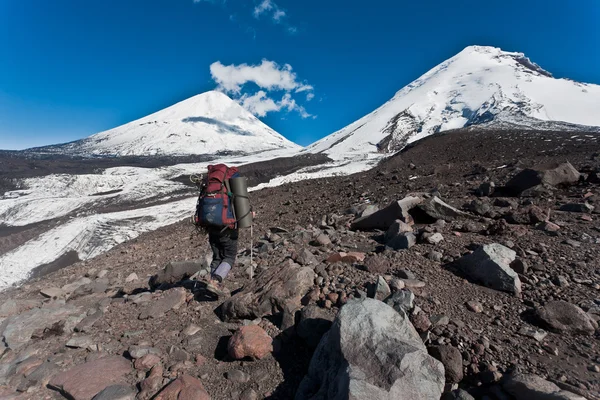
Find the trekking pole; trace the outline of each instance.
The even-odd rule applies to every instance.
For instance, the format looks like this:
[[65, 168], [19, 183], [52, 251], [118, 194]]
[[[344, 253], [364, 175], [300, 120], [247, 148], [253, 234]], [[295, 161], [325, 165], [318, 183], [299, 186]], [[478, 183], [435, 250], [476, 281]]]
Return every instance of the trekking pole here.
[[250, 228], [251, 237], [250, 238], [250, 252], [251, 250], [250, 259], [251, 263], [250, 268], [250, 279], [253, 280], [254, 269], [253, 260], [253, 225], [251, 225]]

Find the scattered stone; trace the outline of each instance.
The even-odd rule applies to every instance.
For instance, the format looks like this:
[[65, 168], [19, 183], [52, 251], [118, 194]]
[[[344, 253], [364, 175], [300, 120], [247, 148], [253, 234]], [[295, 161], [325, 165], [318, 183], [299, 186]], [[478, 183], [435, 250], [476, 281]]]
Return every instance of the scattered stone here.
[[67, 347], [74, 348], [80, 348], [93, 350], [98, 348], [97, 347], [94, 343], [93, 339], [89, 336], [77, 336], [79, 337], [74, 337], [69, 340], [66, 344]]
[[201, 261], [176, 261], [168, 263], [162, 271], [158, 274], [153, 276], [150, 280], [150, 287], [155, 288], [161, 285], [170, 285], [179, 282], [192, 276], [201, 270], [205, 268], [205, 264]]
[[145, 354], [145, 355], [135, 360], [134, 365], [135, 369], [142, 370], [148, 370], [152, 368], [161, 362], [161, 360], [159, 356], [155, 354]]
[[359, 218], [353, 221], [351, 225], [351, 230], [359, 230], [366, 231], [378, 229], [381, 230], [386, 230], [398, 219], [409, 224], [412, 220], [409, 211], [424, 200], [419, 197], [408, 196], [401, 200], [393, 202], [385, 208], [375, 212], [367, 216]]
[[261, 359], [265, 357], [273, 351], [272, 339], [261, 327], [254, 325], [249, 326], [244, 326], [238, 329], [230, 339], [228, 343], [228, 352], [231, 358], [236, 360], [240, 360], [248, 357], [255, 360]]
[[539, 342], [542, 342], [545, 338], [547, 336], [547, 332], [546, 332], [542, 330], [538, 330], [531, 327], [524, 325], [526, 326], [522, 326], [518, 332], [521, 335], [530, 337], [534, 339]]
[[135, 400], [137, 393], [138, 392], [128, 385], [120, 384], [122, 385], [113, 385], [106, 388], [95, 396], [92, 400]]
[[476, 193], [480, 196], [484, 196], [488, 197], [492, 195], [494, 193], [495, 189], [495, 183], [491, 181], [487, 182], [485, 182], [480, 185]]
[[81, 288], [92, 283], [92, 280], [86, 277], [83, 277], [71, 283], [66, 285], [61, 288], [64, 293], [67, 294], [73, 294]]
[[551, 164], [523, 170], [515, 176], [506, 184], [505, 188], [516, 195], [520, 195], [525, 191], [534, 187], [544, 185], [555, 186], [576, 184], [579, 180], [580, 174], [569, 162], [559, 164]]
[[140, 388], [141, 390], [138, 396], [141, 399], [149, 399], [153, 397], [163, 385], [163, 375], [164, 369], [160, 363], [153, 366], [147, 378], [143, 380], [140, 384]]
[[17, 315], [12, 316], [8, 318], [0, 324], [0, 335], [7, 347], [15, 351], [18, 350], [30, 341], [34, 332], [43, 331], [51, 328], [59, 321], [64, 320], [73, 315], [81, 313], [81, 308], [68, 304], [63, 305], [59, 304], [55, 304], [42, 308], [35, 308]]
[[126, 283], [130, 283], [139, 280], [138, 275], [134, 272], [127, 276], [125, 280]]
[[248, 388], [242, 392], [239, 399], [242, 400], [258, 400], [258, 394], [252, 388]]
[[535, 314], [538, 321], [545, 327], [555, 332], [562, 333], [568, 333], [588, 335], [593, 335], [599, 325], [586, 313], [582, 309], [575, 305], [564, 301], [550, 301], [543, 306], [536, 309]]
[[468, 301], [466, 304], [467, 308], [471, 311], [477, 313], [481, 313], [483, 310], [483, 306], [480, 302], [474, 301]]
[[364, 261], [366, 257], [367, 256], [363, 253], [359, 252], [348, 252], [342, 257], [341, 261], [345, 263], [351, 264], [360, 263]]
[[424, 241], [430, 244], [435, 245], [440, 243], [440, 242], [444, 240], [443, 234], [439, 233], [426, 233], [428, 232], [424, 233], [422, 237]]
[[74, 328], [75, 332], [79, 332], [86, 333], [102, 318], [104, 314], [102, 310], [97, 310], [80, 321]]
[[430, 320], [433, 326], [445, 326], [449, 324], [450, 320], [448, 316], [444, 315], [435, 315], [430, 318]]
[[397, 236], [406, 233], [413, 233], [413, 226], [401, 220], [396, 220], [389, 228], [386, 232], [384, 236], [384, 241], [387, 242], [391, 240]]
[[40, 294], [43, 296], [47, 298], [54, 299], [60, 298], [65, 296], [65, 291], [64, 293], [61, 289], [54, 287], [49, 287], [51, 288], [47, 288], [40, 290]]
[[226, 378], [231, 381], [237, 383], [245, 383], [249, 381], [250, 380], [250, 376], [244, 372], [239, 370], [231, 370], [233, 371], [228, 371], [226, 374]]
[[201, 382], [196, 378], [187, 375], [183, 375], [172, 382], [161, 391], [154, 399], [159, 400], [210, 400], [210, 397]]
[[309, 249], [305, 248], [299, 252], [299, 253], [296, 258], [296, 262], [303, 266], [308, 266], [320, 264], [315, 256]]
[[379, 276], [376, 284], [372, 285], [373, 289], [370, 294], [370, 297], [382, 301], [387, 298], [391, 294], [391, 290], [389, 286], [383, 277]]
[[331, 240], [328, 236], [324, 234], [319, 234], [313, 243], [319, 246], [327, 246], [331, 244]]
[[373, 274], [386, 274], [391, 267], [390, 261], [385, 257], [378, 255], [373, 255], [375, 256], [370, 256], [365, 259], [364, 264], [365, 269], [369, 272]]
[[405, 284], [403, 280], [401, 279], [396, 278], [392, 278], [389, 284], [390, 288], [395, 292], [401, 290], [405, 288]]
[[462, 218], [470, 218], [469, 214], [461, 211], [453, 207], [446, 203], [436, 196], [434, 196], [423, 203], [418, 205], [418, 208], [425, 212], [429, 217], [437, 220], [441, 219], [450, 222]]
[[569, 392], [562, 390], [556, 385], [534, 374], [518, 374], [511, 375], [504, 383], [502, 388], [517, 400], [529, 400], [533, 399], [548, 400], [586, 400], [585, 398]]
[[411, 279], [402, 279], [406, 288], [409, 289], [418, 289], [422, 288], [426, 286], [425, 282], [419, 281], [421, 280]]
[[434, 251], [430, 251], [427, 255], [427, 258], [435, 262], [441, 262], [443, 258], [443, 254], [440, 252], [433, 250]]
[[462, 381], [463, 377], [463, 365], [462, 356], [459, 350], [452, 346], [442, 345], [444, 346], [437, 346], [429, 347], [428, 351], [430, 355], [440, 361], [444, 366], [446, 381], [448, 383], [458, 383]]
[[222, 305], [220, 311], [222, 318], [227, 321], [231, 320], [252, 319], [282, 313], [286, 308], [293, 309], [300, 309], [302, 299], [313, 287], [315, 272], [309, 267], [301, 267], [290, 261], [280, 268], [270, 268], [262, 272], [243, 290], [225, 301]]
[[516, 272], [519, 274], [523, 275], [527, 273], [528, 269], [528, 265], [526, 261], [521, 258], [517, 258], [512, 262], [510, 263], [510, 267]]
[[191, 336], [195, 334], [201, 330], [201, 328], [194, 324], [190, 324], [181, 332], [183, 336]]
[[408, 249], [415, 245], [417, 241], [416, 236], [411, 232], [403, 233], [396, 236], [390, 239], [386, 242], [386, 246], [394, 250], [401, 250]]
[[570, 204], [565, 204], [561, 206], [559, 210], [562, 211], [570, 212], [585, 213], [590, 213], [594, 210], [593, 206], [587, 203], [568, 203]]
[[152, 318], [159, 318], [169, 311], [178, 308], [184, 304], [185, 304], [187, 296], [185, 289], [181, 288], [174, 288], [164, 292], [163, 297], [155, 301], [147, 308], [140, 313], [139, 318], [142, 320]]
[[397, 290], [391, 297], [386, 300], [386, 304], [387, 304], [393, 308], [398, 312], [403, 312], [408, 314], [414, 307], [414, 302], [415, 296], [411, 291], [407, 290]]
[[421, 339], [405, 315], [399, 313], [383, 303], [372, 299], [360, 300], [350, 300], [340, 311], [332, 327], [322, 339], [313, 356], [308, 373], [301, 383], [296, 395], [297, 400], [320, 398], [334, 398], [327, 394], [336, 393], [336, 398], [371, 399], [439, 399], [444, 389], [444, 371], [441, 363], [428, 355]]
[[546, 222], [542, 222], [536, 225], [536, 229], [544, 231], [544, 232], [553, 233], [560, 231], [560, 226], [554, 223], [548, 221]]
[[124, 379], [131, 370], [131, 363], [124, 358], [119, 356], [108, 356], [72, 368], [53, 377], [48, 384], [50, 388], [57, 390], [69, 397], [75, 400], [91, 399], [108, 387], [117, 384], [125, 383]]
[[138, 359], [143, 357], [148, 354], [161, 355], [160, 350], [157, 349], [153, 347], [140, 345], [138, 346], [130, 346], [128, 350], [129, 356], [134, 359]]
[[510, 268], [510, 264], [515, 260], [516, 252], [502, 245], [496, 243], [487, 245], [481, 246], [471, 254], [465, 256], [458, 260], [457, 265], [459, 269], [469, 277], [493, 289], [514, 293], [516, 295], [520, 295], [521, 291], [521, 283], [516, 272]]

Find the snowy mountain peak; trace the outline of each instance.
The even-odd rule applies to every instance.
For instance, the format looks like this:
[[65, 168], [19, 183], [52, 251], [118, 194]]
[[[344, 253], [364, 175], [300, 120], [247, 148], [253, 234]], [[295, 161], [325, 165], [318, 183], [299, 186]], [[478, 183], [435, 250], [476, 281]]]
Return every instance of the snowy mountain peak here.
[[485, 46], [469, 46], [451, 58], [438, 65], [397, 92], [392, 99], [367, 116], [309, 146], [307, 152], [324, 152], [332, 156], [344, 157], [349, 154], [358, 154], [397, 151], [409, 143], [438, 132], [475, 125], [484, 126], [571, 130], [592, 130], [599, 131], [600, 115], [596, 110], [600, 100], [600, 86], [576, 82], [566, 79], [556, 79], [548, 72], [521, 53], [504, 51], [498, 48]]
[[98, 155], [117, 156], [134, 155], [139, 156], [162, 155], [177, 155], [237, 153], [249, 154], [278, 149], [295, 149], [301, 147], [287, 139], [263, 123], [257, 118], [223, 93], [216, 91], [210, 91], [189, 98], [157, 112], [113, 129], [93, 135], [85, 139], [61, 145], [42, 148], [36, 150], [66, 153], [73, 155]]

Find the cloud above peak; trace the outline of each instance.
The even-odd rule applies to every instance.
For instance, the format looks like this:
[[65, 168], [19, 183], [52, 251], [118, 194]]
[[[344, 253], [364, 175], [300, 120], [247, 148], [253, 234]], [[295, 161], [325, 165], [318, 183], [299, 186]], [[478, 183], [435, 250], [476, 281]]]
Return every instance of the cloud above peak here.
[[[280, 111], [297, 112], [304, 118], [314, 117], [305, 110], [292, 96], [302, 93], [307, 102], [314, 98], [314, 87], [305, 82], [299, 81], [297, 76], [290, 64], [280, 65], [273, 61], [263, 59], [260, 64], [250, 65], [245, 63], [237, 65], [225, 65], [219, 61], [210, 65], [211, 76], [217, 85], [217, 89], [231, 95], [244, 107], [259, 117], [264, 117], [267, 113]], [[282, 96], [280, 100], [276, 100], [267, 92], [281, 92], [276, 97]], [[252, 94], [252, 87], [248, 88], [247, 84], [252, 84], [260, 89]]]

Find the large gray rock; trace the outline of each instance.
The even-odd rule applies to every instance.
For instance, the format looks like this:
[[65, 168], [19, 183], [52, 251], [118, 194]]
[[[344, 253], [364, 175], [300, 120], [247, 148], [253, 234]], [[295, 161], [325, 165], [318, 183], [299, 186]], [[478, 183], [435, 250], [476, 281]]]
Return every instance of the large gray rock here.
[[139, 319], [159, 318], [172, 309], [176, 309], [185, 304], [187, 293], [184, 288], [176, 288], [165, 291], [163, 297], [155, 301], [140, 313]]
[[442, 345], [440, 346], [433, 346], [428, 349], [430, 355], [440, 361], [444, 366], [446, 379], [447, 383], [458, 383], [462, 381], [463, 377], [463, 362], [461, 353], [457, 348], [449, 345]]
[[503, 389], [517, 400], [587, 400], [583, 397], [561, 389], [555, 384], [544, 379], [539, 376], [532, 374], [515, 374], [506, 379], [503, 385]]
[[3, 340], [6, 346], [16, 351], [25, 345], [30, 341], [32, 334], [36, 331], [52, 327], [54, 324], [71, 316], [81, 312], [81, 308], [68, 304], [58, 304], [40, 308], [35, 308], [17, 315], [12, 316], [3, 321], [0, 325], [0, 336]]
[[469, 277], [493, 289], [514, 293], [516, 295], [520, 295], [521, 291], [521, 283], [517, 273], [511, 269], [510, 264], [516, 259], [516, 252], [500, 244], [495, 243], [482, 246], [470, 254], [459, 259], [456, 264], [459, 269]]
[[593, 335], [596, 329], [598, 329], [598, 324], [594, 321], [590, 315], [585, 312], [579, 307], [573, 304], [563, 301], [551, 301], [535, 310], [535, 316], [542, 325], [550, 330], [560, 333], [571, 333], [589, 335]]
[[303, 380], [296, 395], [296, 400], [312, 399], [343, 400], [349, 399], [360, 400], [419, 400], [440, 399], [444, 386], [444, 369], [441, 363], [428, 355], [420, 337], [406, 316], [398, 313], [390, 307], [379, 301], [371, 299], [349, 301], [340, 311], [328, 333], [323, 337], [312, 358], [307, 376]]
[[406, 232], [397, 235], [391, 238], [386, 241], [386, 247], [396, 250], [403, 250], [408, 249], [415, 245], [417, 241], [416, 236], [411, 232]]
[[412, 217], [409, 215], [409, 211], [423, 201], [423, 199], [419, 197], [408, 196], [401, 200], [393, 202], [385, 208], [375, 212], [367, 216], [354, 220], [351, 225], [351, 229], [356, 230], [361, 230], [365, 231], [378, 229], [381, 230], [387, 230], [397, 219], [408, 223], [412, 221]]
[[529, 189], [539, 186], [547, 185], [551, 186], [568, 185], [577, 183], [580, 178], [580, 173], [568, 162], [563, 163], [556, 163], [523, 170], [511, 179], [505, 186], [506, 189], [514, 194], [518, 195]]
[[435, 196], [418, 205], [419, 210], [420, 209], [431, 218], [438, 220], [452, 221], [463, 218], [468, 218], [471, 216], [464, 212], [459, 210], [452, 206], [446, 203], [436, 196]]
[[202, 270], [207, 268], [206, 262], [203, 260], [194, 260], [190, 261], [176, 261], [168, 263], [164, 268], [164, 269], [150, 279], [150, 287], [157, 287], [164, 284], [168, 285], [176, 283], [188, 278]]
[[74, 367], [53, 377], [47, 385], [51, 388], [59, 391], [71, 399], [78, 400], [91, 400], [98, 394], [110, 386], [120, 384], [126, 384], [127, 375], [131, 372], [131, 363], [125, 358], [118, 356], [109, 356]]
[[414, 303], [415, 295], [409, 290], [403, 289], [395, 292], [392, 296], [388, 298], [385, 302], [397, 311], [400, 312], [409, 313], [414, 307]]
[[273, 267], [262, 272], [243, 290], [225, 301], [222, 305], [220, 311], [222, 318], [227, 321], [232, 320], [253, 319], [282, 313], [285, 309], [294, 310], [301, 309], [301, 300], [313, 286], [316, 273], [309, 267], [302, 267], [289, 260], [281, 267]]

